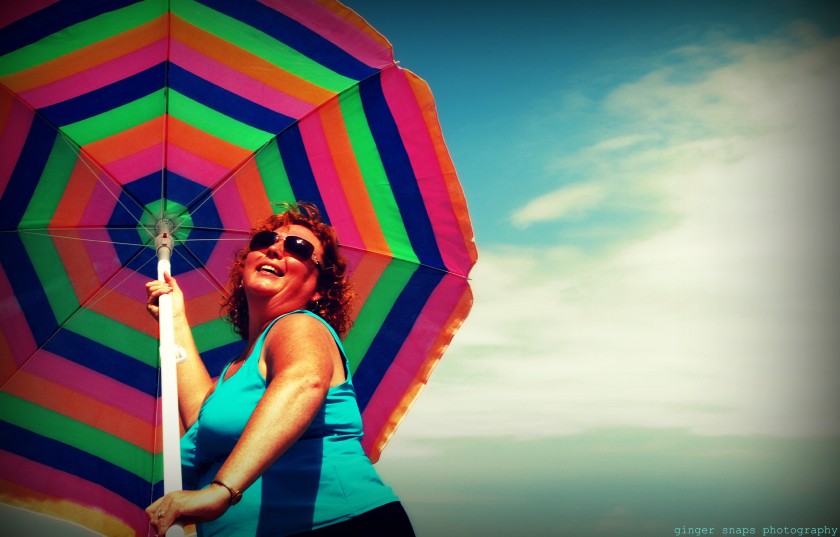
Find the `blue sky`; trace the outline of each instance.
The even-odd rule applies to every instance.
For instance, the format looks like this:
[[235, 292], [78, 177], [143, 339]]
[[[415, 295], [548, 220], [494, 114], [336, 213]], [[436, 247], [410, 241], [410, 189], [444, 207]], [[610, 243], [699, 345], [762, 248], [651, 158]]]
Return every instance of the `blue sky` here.
[[840, 370], [837, 333], [840, 244], [831, 231], [837, 228], [840, 61], [840, 9], [836, 2], [801, 0], [587, 2], [424, 0], [347, 0], [350, 5], [391, 41], [400, 64], [428, 81], [434, 93], [444, 133], [466, 193], [481, 257], [472, 275], [475, 303], [472, 313], [376, 466], [402, 498], [420, 536], [667, 536], [682, 528], [739, 528], [840, 526], [835, 499], [840, 496]]
[[423, 77], [433, 89], [445, 136], [465, 190], [481, 256], [472, 274], [475, 308], [377, 466], [402, 496], [421, 535], [673, 535], [681, 527], [727, 527], [840, 526], [840, 516], [829, 499], [840, 491], [838, 388], [838, 245], [829, 231], [836, 228], [838, 112], [840, 51], [838, 6], [829, 2], [443, 2], [357, 1], [348, 3], [391, 40], [401, 65]]

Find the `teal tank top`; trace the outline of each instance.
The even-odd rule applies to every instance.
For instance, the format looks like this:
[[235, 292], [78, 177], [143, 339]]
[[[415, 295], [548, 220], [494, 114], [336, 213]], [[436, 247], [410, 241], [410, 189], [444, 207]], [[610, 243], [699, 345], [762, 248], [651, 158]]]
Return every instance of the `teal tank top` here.
[[[308, 311], [300, 310], [289, 314], [306, 314], [320, 320], [330, 331], [342, 355], [347, 381], [329, 389], [325, 402], [303, 436], [244, 492], [241, 501], [227, 510], [219, 519], [197, 525], [198, 536], [281, 536], [307, 531], [346, 520], [364, 512], [398, 500], [392, 490], [382, 482], [361, 446], [362, 422], [351, 380], [346, 356], [337, 334], [322, 318]], [[281, 316], [274, 320], [260, 336], [241, 368], [225, 381], [227, 366], [220, 376], [215, 390], [204, 403], [195, 422], [181, 440], [182, 469], [185, 489], [198, 489], [208, 486], [232, 450], [267, 386], [267, 381], [259, 371], [258, 363], [266, 333]]]

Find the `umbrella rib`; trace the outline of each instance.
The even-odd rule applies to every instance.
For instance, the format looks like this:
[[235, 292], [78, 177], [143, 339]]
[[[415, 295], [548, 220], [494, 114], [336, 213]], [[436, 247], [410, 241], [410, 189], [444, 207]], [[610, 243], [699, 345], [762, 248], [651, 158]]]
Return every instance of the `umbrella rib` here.
[[[97, 290], [93, 293], [70, 314], [65, 320], [61, 322], [51, 334], [45, 339], [43, 343], [36, 348], [18, 367], [16, 371], [0, 386], [0, 389], [4, 389], [24, 368], [29, 361], [33, 359], [58, 333], [64, 327], [75, 318], [84, 310], [89, 310], [116, 289], [112, 287], [104, 293], [95, 301], [92, 299], [104, 288], [115, 279], [125, 266], [124, 265], [110, 276], [106, 281], [101, 284]], [[129, 261], [126, 265], [138, 257], [143, 250], [139, 250]], [[138, 270], [146, 265], [156, 258], [152, 258], [141, 265]], [[129, 279], [130, 275], [118, 283], [117, 287], [121, 285]]]
[[[298, 124], [310, 116], [314, 114], [327, 104], [339, 99], [342, 95], [366, 81], [376, 76], [389, 69], [395, 68], [399, 68], [399, 62], [395, 62], [377, 71], [365, 78], [357, 81], [352, 85], [337, 93], [325, 101], [314, 107], [283, 129], [274, 135], [260, 147], [252, 152], [248, 157], [229, 170], [228, 172], [221, 176], [217, 182], [206, 190], [203, 194], [198, 196], [187, 204], [182, 214], [188, 212], [194, 212], [210, 200], [215, 192], [225, 185], [263, 150], [280, 136], [294, 125]], [[177, 230], [180, 226], [179, 224], [173, 232]]]

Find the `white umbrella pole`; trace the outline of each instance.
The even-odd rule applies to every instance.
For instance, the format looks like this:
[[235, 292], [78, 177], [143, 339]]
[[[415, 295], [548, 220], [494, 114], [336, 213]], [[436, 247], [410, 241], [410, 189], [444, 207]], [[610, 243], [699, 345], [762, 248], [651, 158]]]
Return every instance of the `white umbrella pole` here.
[[[182, 481], [180, 451], [180, 437], [176, 359], [176, 349], [171, 294], [161, 295], [159, 302], [159, 321], [161, 388], [164, 494], [182, 489]], [[158, 225], [158, 234], [155, 239], [158, 260], [157, 271], [159, 280], [163, 281], [165, 272], [171, 274], [171, 255], [174, 245], [171, 235], [172, 224], [167, 220], [161, 220]], [[179, 537], [184, 535], [183, 526], [173, 525], [167, 532], [167, 537]]]

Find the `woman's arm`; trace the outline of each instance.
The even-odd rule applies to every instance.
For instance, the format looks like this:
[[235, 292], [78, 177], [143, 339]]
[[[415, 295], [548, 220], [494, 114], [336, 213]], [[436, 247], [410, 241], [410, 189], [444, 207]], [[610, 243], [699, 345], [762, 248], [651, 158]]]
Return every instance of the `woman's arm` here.
[[183, 426], [186, 430], [195, 422], [200, 408], [207, 395], [213, 387], [212, 380], [200, 358], [187, 317], [184, 296], [177, 283], [176, 279], [166, 273], [164, 282], [156, 280], [146, 284], [148, 298], [147, 309], [157, 320], [159, 311], [158, 302], [159, 297], [165, 294], [172, 294], [174, 333], [175, 344], [183, 348], [186, 352], [186, 359], [177, 365], [178, 400], [180, 417]]
[[[239, 441], [215, 477], [232, 488], [244, 491], [283, 454], [290, 448], [307, 429], [323, 404], [330, 386], [334, 383], [336, 364], [342, 364], [338, 349], [331, 334], [319, 320], [307, 315], [290, 315], [279, 320], [267, 335], [263, 353], [267, 386], [266, 391], [247, 424]], [[340, 374], [343, 379], [344, 371], [341, 365]]]
[[[343, 364], [336, 374], [336, 364], [342, 364], [340, 355], [332, 336], [319, 320], [306, 315], [291, 315], [278, 320], [267, 335], [262, 355], [266, 369], [267, 388], [234, 448], [214, 478], [235, 490], [244, 491], [296, 442], [306, 430], [324, 403], [329, 387], [344, 377]], [[213, 485], [197, 491], [180, 491], [166, 495], [146, 509], [153, 525], [159, 532], [164, 532], [172, 522], [179, 518], [186, 523], [214, 519], [222, 515], [229, 506], [230, 493], [224, 486]]]

